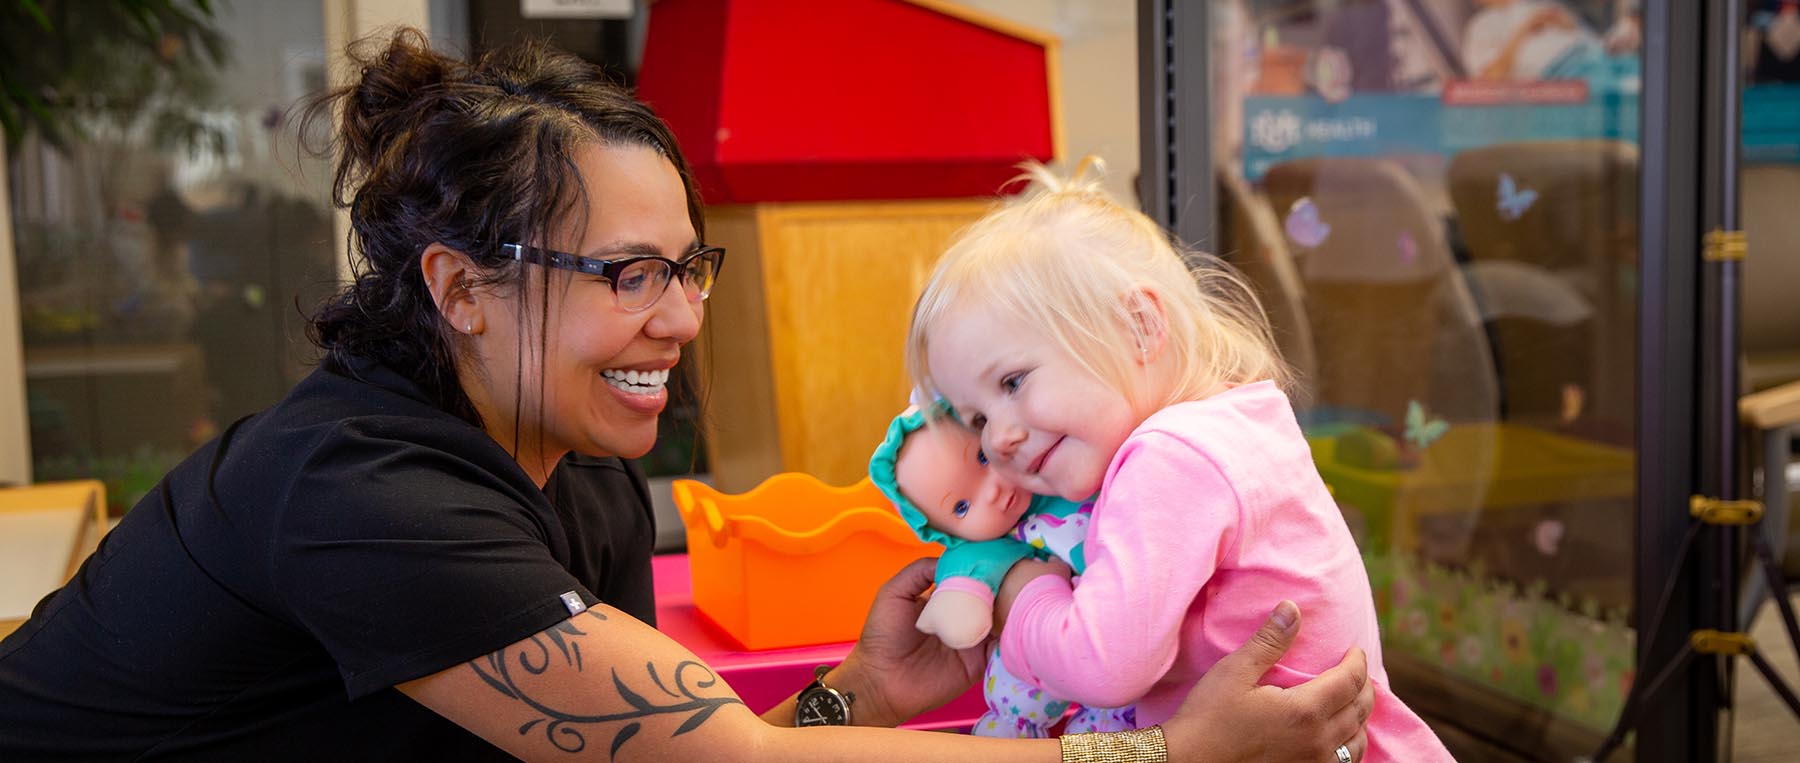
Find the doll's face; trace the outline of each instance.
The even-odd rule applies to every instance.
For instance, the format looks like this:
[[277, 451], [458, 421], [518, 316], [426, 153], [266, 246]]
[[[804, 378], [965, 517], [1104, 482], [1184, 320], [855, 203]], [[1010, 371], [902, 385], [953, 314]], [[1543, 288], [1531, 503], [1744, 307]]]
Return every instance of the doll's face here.
[[988, 466], [976, 434], [953, 423], [944, 422], [928, 425], [907, 436], [898, 453], [895, 475], [901, 493], [924, 513], [930, 526], [955, 537], [976, 541], [998, 538], [1007, 534], [1030, 504], [1031, 495], [1004, 480]]

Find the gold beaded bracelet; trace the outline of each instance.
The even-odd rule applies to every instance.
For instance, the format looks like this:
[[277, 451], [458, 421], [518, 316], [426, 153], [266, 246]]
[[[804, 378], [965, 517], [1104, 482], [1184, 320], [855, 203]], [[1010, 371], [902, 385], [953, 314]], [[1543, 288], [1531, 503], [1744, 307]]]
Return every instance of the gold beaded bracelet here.
[[1160, 725], [1131, 731], [1069, 734], [1060, 737], [1062, 763], [1168, 763], [1167, 745]]

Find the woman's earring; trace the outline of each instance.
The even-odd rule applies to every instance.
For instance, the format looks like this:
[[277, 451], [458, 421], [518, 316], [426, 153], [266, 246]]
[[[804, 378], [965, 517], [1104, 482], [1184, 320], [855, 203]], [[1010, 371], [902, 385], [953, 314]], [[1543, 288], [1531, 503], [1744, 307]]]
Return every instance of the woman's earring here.
[[472, 320], [465, 323], [465, 333], [472, 334]]

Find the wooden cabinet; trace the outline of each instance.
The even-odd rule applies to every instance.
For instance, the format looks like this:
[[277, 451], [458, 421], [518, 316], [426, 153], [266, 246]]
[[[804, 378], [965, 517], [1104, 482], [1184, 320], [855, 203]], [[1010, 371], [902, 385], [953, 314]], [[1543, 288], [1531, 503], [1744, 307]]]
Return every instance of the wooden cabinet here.
[[727, 247], [728, 255], [701, 338], [702, 427], [715, 485], [728, 493], [748, 490], [773, 473], [797, 470], [841, 486], [858, 481], [889, 420], [908, 400], [902, 343], [915, 297], [953, 233], [979, 217], [1026, 159], [1053, 163], [1063, 154], [1057, 38], [947, 0], [837, 0], [802, 4], [778, 0], [661, 0], [651, 5], [637, 93], [669, 122], [709, 209], [707, 242]]
[[729, 250], [722, 277], [707, 305], [708, 318], [697, 343], [704, 396], [702, 426], [715, 485], [727, 492], [743, 492], [778, 471], [802, 471], [841, 486], [865, 476], [868, 460], [891, 418], [906, 404], [909, 388], [904, 369], [904, 343], [913, 305], [935, 262], [954, 234], [991, 208], [992, 199], [870, 202], [768, 203], [714, 207], [708, 211], [708, 240]]

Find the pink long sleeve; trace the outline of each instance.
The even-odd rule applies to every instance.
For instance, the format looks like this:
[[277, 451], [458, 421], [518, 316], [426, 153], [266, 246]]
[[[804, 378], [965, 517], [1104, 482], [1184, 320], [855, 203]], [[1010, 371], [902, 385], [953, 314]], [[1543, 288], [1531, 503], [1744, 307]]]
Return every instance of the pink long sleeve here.
[[1185, 443], [1162, 434], [1140, 431], [1116, 454], [1086, 539], [1087, 567], [1074, 590], [1060, 578], [1042, 578], [1027, 586], [1016, 598], [1003, 633], [1001, 652], [1007, 669], [1063, 698], [1109, 708], [1134, 702], [1169, 670], [1178, 648], [1180, 632], [1191, 605], [1234, 541], [1239, 510], [1231, 487], [1209, 459]]
[[1285, 688], [1302, 683], [1336, 665], [1353, 645], [1366, 651], [1377, 704], [1367, 726], [1370, 744], [1366, 760], [1423, 763], [1453, 759], [1426, 724], [1389, 690], [1370, 585], [1361, 557], [1340, 512], [1320, 478], [1287, 398], [1272, 383], [1260, 382], [1157, 412], [1132, 433], [1109, 466], [1085, 541], [1086, 570], [1073, 587], [1057, 577], [1039, 578], [1015, 598], [1000, 643], [1007, 670], [1060, 696], [1100, 707], [1136, 703], [1138, 723], [1148, 725], [1168, 719], [1202, 675], [1224, 656], [1246, 642], [1282, 598], [1296, 602], [1302, 614], [1302, 629], [1288, 653], [1262, 680]]

